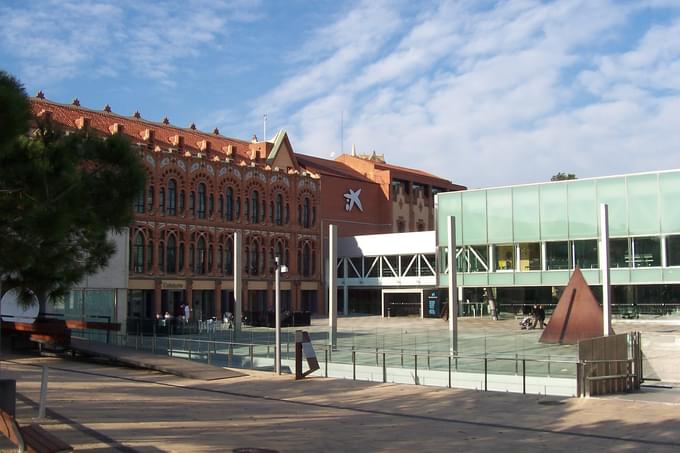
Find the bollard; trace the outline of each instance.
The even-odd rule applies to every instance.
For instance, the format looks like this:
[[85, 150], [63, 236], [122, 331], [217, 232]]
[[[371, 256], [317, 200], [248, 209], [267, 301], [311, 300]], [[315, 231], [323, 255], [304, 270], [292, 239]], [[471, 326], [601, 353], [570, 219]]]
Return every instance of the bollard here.
[[0, 379], [0, 409], [12, 416], [14, 416], [16, 412], [16, 380], [12, 379], [6, 379], [2, 378], [4, 379]]
[[516, 352], [515, 357], [515, 375], [519, 374], [518, 373], [518, 355]]
[[523, 359], [522, 362], [522, 368], [523, 390], [523, 394], [526, 394], [526, 359]]
[[38, 419], [45, 419], [46, 407], [47, 390], [48, 382], [48, 366], [42, 366], [42, 374], [40, 395], [39, 406]]
[[188, 354], [188, 359], [191, 360], [192, 356], [192, 348], [191, 341], [189, 341]]
[[429, 346], [428, 344], [427, 359], [427, 369], [430, 370], [430, 351]]
[[251, 369], [255, 368], [254, 367], [254, 348], [252, 344], [250, 344], [249, 347], [250, 368]]
[[352, 362], [353, 376], [353, 380], [356, 380], [356, 351], [353, 350], [352, 353]]
[[211, 363], [211, 350], [210, 343], [208, 343], [207, 354], [207, 361], [210, 366]]
[[405, 350], [401, 349], [401, 365], [402, 369], [404, 365], [404, 351]]
[[487, 364], [488, 360], [486, 356], [484, 359], [484, 391], [488, 391], [488, 381]]
[[325, 368], [324, 377], [328, 377], [328, 348], [326, 348], [325, 351]]

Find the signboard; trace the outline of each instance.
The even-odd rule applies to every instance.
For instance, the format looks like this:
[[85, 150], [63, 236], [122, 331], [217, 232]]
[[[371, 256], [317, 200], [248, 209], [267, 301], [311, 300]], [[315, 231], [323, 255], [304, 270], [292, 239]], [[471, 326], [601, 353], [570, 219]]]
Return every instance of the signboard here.
[[186, 281], [182, 280], [162, 280], [161, 283], [161, 289], [168, 290], [182, 290], [186, 289]]

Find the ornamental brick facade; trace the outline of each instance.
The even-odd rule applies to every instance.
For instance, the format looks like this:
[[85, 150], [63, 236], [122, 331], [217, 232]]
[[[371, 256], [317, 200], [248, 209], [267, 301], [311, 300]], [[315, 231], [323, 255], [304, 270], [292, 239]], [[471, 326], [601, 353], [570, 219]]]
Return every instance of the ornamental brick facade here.
[[[182, 304], [190, 304], [197, 319], [219, 318], [226, 312], [233, 312], [234, 291], [234, 232], [241, 231], [243, 252], [241, 256], [244, 310], [264, 311], [273, 307], [274, 256], [290, 269], [282, 278], [282, 305], [284, 309], [325, 313], [323, 274], [323, 236], [330, 223], [339, 224], [341, 235], [389, 232], [399, 229], [433, 228], [432, 190], [455, 190], [462, 187], [428, 174], [369, 161], [356, 156], [343, 156], [335, 161], [295, 154], [285, 131], [279, 131], [272, 141], [238, 140], [222, 136], [217, 129], [210, 133], [199, 132], [193, 124], [188, 128], [173, 126], [166, 117], [159, 123], [146, 120], [137, 111], [130, 117], [114, 114], [107, 105], [102, 112], [83, 108], [77, 100], [70, 106], [48, 101], [40, 94], [31, 100], [34, 117], [52, 122], [67, 130], [85, 130], [101, 136], [123, 133], [137, 150], [147, 172], [147, 188], [135, 203], [135, 219], [129, 230], [128, 319], [150, 319], [166, 313], [178, 316]], [[396, 170], [403, 181], [424, 189], [415, 197], [405, 197], [391, 190], [393, 183], [390, 171]], [[360, 191], [362, 208], [348, 209], [348, 190]], [[408, 227], [402, 225], [406, 216]]]

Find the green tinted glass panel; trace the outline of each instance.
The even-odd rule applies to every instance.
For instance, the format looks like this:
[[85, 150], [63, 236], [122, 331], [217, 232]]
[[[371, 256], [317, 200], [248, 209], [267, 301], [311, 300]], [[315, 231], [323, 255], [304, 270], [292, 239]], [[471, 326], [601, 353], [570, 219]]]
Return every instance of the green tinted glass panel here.
[[660, 202], [661, 208], [661, 228], [663, 234], [676, 234], [680, 233], [680, 210], [678, 206], [680, 198], [680, 172], [671, 172], [669, 173], [661, 173], [659, 176]]
[[456, 192], [454, 193], [438, 194], [438, 199], [437, 214], [438, 230], [437, 237], [439, 245], [447, 245], [448, 241], [447, 236], [448, 232], [447, 225], [447, 216], [455, 216], [457, 223], [457, 238], [460, 238], [461, 210], [461, 196], [462, 192]]
[[510, 187], [502, 189], [495, 189], [487, 191], [487, 207], [488, 229], [488, 243], [513, 242], [512, 227], [512, 195]]
[[540, 236], [539, 215], [539, 186], [531, 186], [517, 187], [513, 189], [513, 207], [514, 229], [514, 241], [534, 241], [538, 240]]
[[616, 178], [609, 178], [598, 180], [597, 183], [598, 206], [603, 203], [608, 204], [609, 224], [610, 236], [623, 236], [628, 235], [628, 227], [627, 222], [628, 216], [626, 204], [626, 182], [624, 177], [618, 177]]
[[659, 234], [660, 226], [658, 207], [658, 181], [657, 174], [631, 176], [627, 178], [629, 232], [631, 235], [646, 234]]
[[545, 240], [558, 239], [566, 239], [568, 235], [567, 187], [567, 184], [555, 183], [557, 184], [548, 184], [540, 187], [540, 210], [541, 232], [541, 238]]
[[486, 243], [486, 191], [473, 191], [469, 192], [463, 192], [462, 199], [463, 216], [462, 221], [462, 238], [459, 237], [458, 242], [462, 244], [473, 244]]
[[569, 231], [570, 238], [578, 238], [597, 237], [597, 222], [596, 193], [594, 180], [588, 181], [579, 181], [567, 183], [568, 201]]

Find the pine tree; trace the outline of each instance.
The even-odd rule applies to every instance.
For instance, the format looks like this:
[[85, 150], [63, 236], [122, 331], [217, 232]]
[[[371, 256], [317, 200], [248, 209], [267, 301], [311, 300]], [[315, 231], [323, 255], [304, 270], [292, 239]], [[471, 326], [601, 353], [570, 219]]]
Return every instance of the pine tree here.
[[30, 105], [22, 85], [6, 73], [0, 71], [0, 191], [0, 278], [2, 291], [15, 287], [22, 293], [22, 300], [29, 301], [31, 292], [35, 294], [43, 307], [47, 299], [61, 296], [86, 276], [104, 267], [115, 250], [115, 244], [106, 236], [111, 232], [119, 232], [128, 227], [133, 218], [132, 206], [135, 198], [145, 185], [145, 172], [139, 157], [123, 136], [98, 137], [85, 131], [67, 134], [49, 122], [37, 120], [31, 125]]

